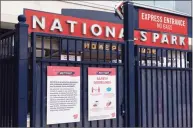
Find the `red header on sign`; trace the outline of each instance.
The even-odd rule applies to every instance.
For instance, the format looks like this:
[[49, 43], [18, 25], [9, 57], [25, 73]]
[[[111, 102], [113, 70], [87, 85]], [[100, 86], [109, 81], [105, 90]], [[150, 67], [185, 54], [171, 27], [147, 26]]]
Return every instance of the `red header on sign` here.
[[157, 33], [141, 31], [135, 31], [135, 33], [134, 34], [137, 40], [135, 42], [136, 45], [150, 46], [157, 47], [169, 48], [180, 49], [187, 50], [189, 49], [188, 42], [188, 37], [183, 36], [179, 36], [171, 34], [165, 33]]
[[116, 72], [115, 68], [97, 68], [89, 67], [88, 70], [88, 75], [107, 75], [111, 76], [116, 74]]
[[167, 14], [159, 12], [151, 11], [149, 10], [139, 9], [139, 27], [140, 29], [153, 30], [163, 32], [167, 32], [186, 35], [188, 34], [188, 27], [187, 18], [180, 16], [176, 16], [169, 14]]
[[39, 11], [29, 10], [25, 10], [24, 12], [27, 20], [26, 21], [28, 25], [29, 23], [29, 33], [34, 32], [40, 32], [52, 34], [61, 34], [67, 36], [83, 37], [87, 38], [91, 38], [107, 40], [113, 40], [122, 41], [123, 39], [123, 25], [114, 23], [100, 21], [85, 19], [78, 18], [69, 16], [65, 16], [58, 14], [48, 13]]
[[80, 68], [78, 67], [73, 67], [59, 66], [48, 66], [47, 69], [47, 75], [50, 76], [80, 76]]

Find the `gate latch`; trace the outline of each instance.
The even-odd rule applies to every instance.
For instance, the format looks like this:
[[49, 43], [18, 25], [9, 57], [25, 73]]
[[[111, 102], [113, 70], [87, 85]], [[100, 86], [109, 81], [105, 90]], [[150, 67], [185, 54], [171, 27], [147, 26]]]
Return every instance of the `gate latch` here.
[[125, 116], [125, 104], [123, 102], [121, 105], [121, 115], [122, 117]]

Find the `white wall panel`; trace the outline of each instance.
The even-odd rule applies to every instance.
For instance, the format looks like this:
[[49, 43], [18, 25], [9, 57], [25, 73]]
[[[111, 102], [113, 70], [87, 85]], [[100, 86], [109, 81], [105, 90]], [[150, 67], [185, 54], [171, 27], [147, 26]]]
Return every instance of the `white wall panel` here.
[[17, 23], [18, 22], [17, 19], [18, 15], [23, 14], [23, 10], [24, 8], [37, 10], [55, 13], [61, 14], [61, 9], [67, 8], [70, 9], [80, 9], [95, 10], [111, 12], [114, 12], [114, 8], [117, 2], [119, 1], [92, 1], [94, 2], [88, 1], [68, 1], [62, 0], [64, 1], [1, 1], [1, 22], [5, 22], [0, 26], [3, 28], [13, 28], [13, 24]]

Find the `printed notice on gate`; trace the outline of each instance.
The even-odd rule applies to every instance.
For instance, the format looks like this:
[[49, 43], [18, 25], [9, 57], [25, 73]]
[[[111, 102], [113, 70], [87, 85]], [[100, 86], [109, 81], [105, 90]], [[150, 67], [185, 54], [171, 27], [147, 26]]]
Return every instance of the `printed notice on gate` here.
[[47, 124], [57, 124], [64, 123], [79, 122], [80, 120], [80, 68], [78, 67], [74, 67], [56, 66], [48, 66], [47, 69]]
[[88, 68], [88, 119], [89, 121], [96, 120], [111, 119], [116, 118], [116, 74], [116, 69], [114, 68]]

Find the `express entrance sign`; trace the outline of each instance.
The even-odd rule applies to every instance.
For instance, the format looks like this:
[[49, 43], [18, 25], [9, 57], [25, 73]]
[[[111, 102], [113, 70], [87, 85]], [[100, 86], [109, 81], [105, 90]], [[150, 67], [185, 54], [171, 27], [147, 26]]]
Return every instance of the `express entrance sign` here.
[[[131, 127], [154, 127], [185, 127], [192, 126], [192, 116], [188, 113], [191, 113], [191, 109], [189, 112], [189, 107], [191, 108], [192, 104], [192, 100], [188, 100], [185, 98], [189, 97], [191, 99], [192, 95], [186, 95], [187, 92], [191, 94], [193, 93], [187, 91], [187, 86], [191, 87], [192, 79], [190, 82], [189, 80], [190, 86], [186, 84], [187, 80], [187, 74], [192, 73], [192, 69], [187, 64], [187, 53], [191, 51], [189, 51], [188, 40], [188, 36], [191, 32], [189, 24], [190, 18], [169, 13], [153, 10], [141, 8], [135, 6], [131, 3], [125, 1], [124, 5], [124, 39], [126, 42], [127, 51], [128, 50], [126, 54], [128, 55], [127, 60], [128, 65], [127, 69], [128, 75], [128, 98], [126, 99], [130, 104], [127, 110], [128, 111], [129, 125]], [[155, 49], [155, 56], [151, 53], [149, 57], [146, 51], [144, 56], [138, 51], [142, 51], [143, 48], [147, 50], [148, 49], [153, 52], [153, 49]], [[185, 104], [187, 100], [190, 103]], [[132, 39], [137, 38], [137, 41]]]
[[188, 33], [188, 23], [187, 18], [186, 18], [182, 16], [177, 16], [169, 14], [162, 13], [144, 9], [139, 9], [138, 15], [139, 21], [139, 28], [142, 29], [158, 31], [164, 32], [175, 33], [185, 35], [189, 34]]

